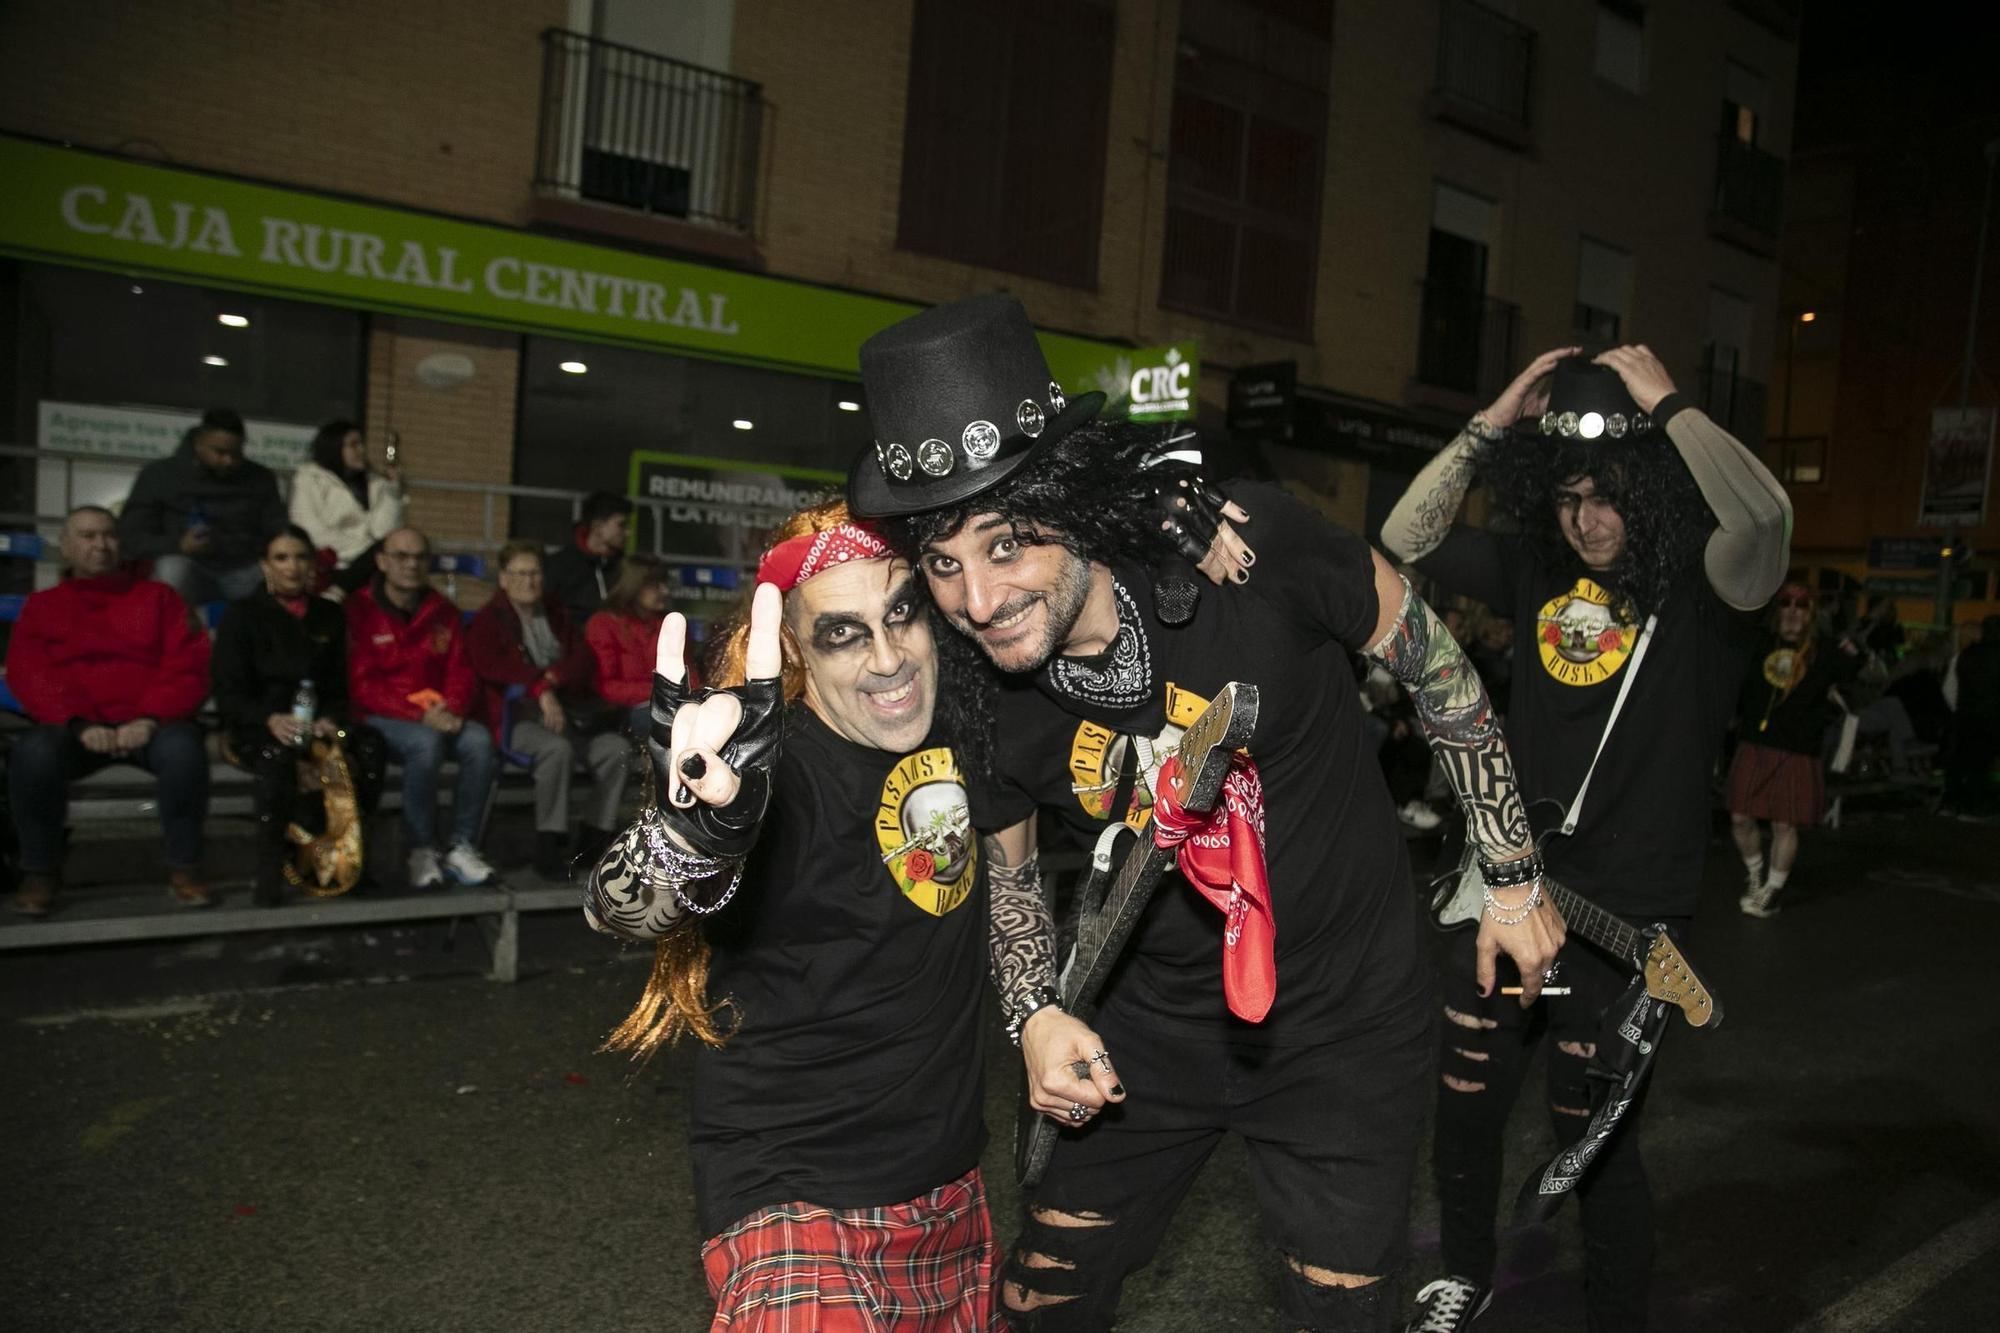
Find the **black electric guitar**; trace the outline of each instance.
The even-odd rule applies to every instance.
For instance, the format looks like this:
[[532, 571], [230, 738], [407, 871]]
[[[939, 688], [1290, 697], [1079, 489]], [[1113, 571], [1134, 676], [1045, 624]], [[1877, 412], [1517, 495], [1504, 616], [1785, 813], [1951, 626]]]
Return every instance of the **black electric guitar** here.
[[[1076, 941], [1063, 964], [1057, 986], [1064, 1011], [1086, 1022], [1095, 1011], [1096, 1001], [1162, 874], [1176, 862], [1176, 851], [1161, 848], [1144, 832], [1112, 877], [1110, 869], [1112, 836], [1123, 824], [1113, 824], [1101, 842], [1079, 893]], [[1189, 813], [1206, 814], [1215, 807], [1234, 752], [1244, 747], [1255, 728], [1258, 711], [1258, 691], [1255, 685], [1232, 682], [1223, 687], [1199, 717], [1186, 729], [1174, 751], [1180, 762], [1177, 801]], [[1017, 1120], [1016, 1168], [1024, 1188], [1038, 1183], [1047, 1166], [1058, 1132], [1057, 1123], [1029, 1107], [1024, 1093]]]
[[[1622, 961], [1644, 977], [1648, 994], [1657, 1000], [1678, 1006], [1690, 1025], [1697, 1028], [1719, 1026], [1724, 1014], [1720, 1000], [1709, 990], [1662, 926], [1637, 927], [1586, 899], [1546, 875], [1542, 888], [1561, 914], [1569, 931]], [[1457, 874], [1435, 882], [1429, 912], [1439, 929], [1455, 930], [1478, 922], [1484, 909], [1484, 886], [1473, 849], [1468, 844], [1462, 856]]]

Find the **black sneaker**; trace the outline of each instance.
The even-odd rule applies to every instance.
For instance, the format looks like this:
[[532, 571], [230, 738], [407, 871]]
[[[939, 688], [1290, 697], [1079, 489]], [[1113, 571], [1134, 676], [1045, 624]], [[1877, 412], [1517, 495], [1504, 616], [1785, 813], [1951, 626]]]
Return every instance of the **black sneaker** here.
[[1418, 1293], [1417, 1303], [1423, 1314], [1406, 1325], [1405, 1333], [1454, 1333], [1467, 1328], [1491, 1303], [1492, 1289], [1480, 1286], [1463, 1277], [1449, 1276], [1428, 1284]]

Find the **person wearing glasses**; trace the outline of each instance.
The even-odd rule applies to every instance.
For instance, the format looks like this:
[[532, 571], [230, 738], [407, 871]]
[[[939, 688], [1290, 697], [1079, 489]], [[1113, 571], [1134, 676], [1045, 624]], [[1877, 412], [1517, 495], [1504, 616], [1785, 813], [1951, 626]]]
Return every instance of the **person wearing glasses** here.
[[[350, 709], [382, 734], [403, 769], [402, 810], [410, 888], [437, 888], [447, 875], [462, 886], [476, 886], [492, 881], [495, 872], [478, 850], [486, 809], [497, 771], [498, 757], [490, 730], [469, 716], [478, 701], [479, 683], [467, 659], [459, 609], [428, 584], [429, 543], [422, 532], [406, 527], [387, 534], [376, 556], [377, 578], [346, 600]], [[436, 793], [441, 766], [448, 755], [458, 763], [449, 846], [440, 857], [436, 834]]]
[[[1506, 732], [1550, 875], [1624, 918], [1683, 930], [1694, 915], [1710, 828], [1710, 779], [1764, 606], [1786, 577], [1792, 516], [1788, 496], [1752, 452], [1680, 394], [1657, 356], [1640, 344], [1585, 357], [1573, 346], [1542, 354], [1417, 475], [1384, 524], [1383, 546], [1452, 593], [1471, 597], [1517, 625]], [[1605, 1084], [1587, 1077], [1605, 1013], [1631, 980], [1612, 960], [1573, 938], [1560, 953], [1562, 994], [1534, 1006], [1476, 988], [1469, 941], [1446, 963], [1434, 1156], [1445, 1276], [1423, 1288], [1412, 1329], [1442, 1333], [1466, 1327], [1491, 1301], [1504, 1128], [1536, 1044], [1552, 1035], [1547, 1091], [1552, 1125], [1565, 1145], [1580, 1137]], [[1633, 1109], [1578, 1186], [1585, 1237], [1585, 1292], [1591, 1328], [1641, 1329], [1646, 1325], [1653, 1241], [1652, 1208]], [[1515, 525], [1507, 535], [1456, 521], [1476, 479]]]
[[[1729, 775], [1726, 803], [1731, 815], [1733, 836], [1746, 869], [1746, 889], [1738, 904], [1744, 914], [1765, 919], [1777, 913], [1776, 899], [1784, 888], [1798, 853], [1800, 829], [1818, 824], [1825, 811], [1825, 784], [1821, 758], [1827, 725], [1837, 716], [1828, 693], [1858, 676], [1865, 658], [1852, 636], [1829, 641], [1817, 632], [1816, 601], [1807, 585], [1791, 581], [1780, 589], [1773, 606], [1772, 632], [1760, 651], [1753, 653], [1737, 709], [1738, 742]], [[1772, 825], [1768, 869], [1762, 839], [1761, 822]]]
[[533, 869], [544, 879], [563, 880], [572, 850], [569, 825], [572, 773], [580, 760], [595, 780], [575, 841], [575, 854], [591, 860], [611, 841], [627, 776], [630, 745], [618, 727], [622, 714], [594, 693], [595, 659], [562, 601], [546, 590], [542, 550], [536, 542], [513, 541], [498, 556], [500, 593], [476, 614], [466, 629], [467, 658], [482, 687], [480, 709], [487, 726], [505, 739], [509, 753], [529, 759], [535, 791], [536, 835]]

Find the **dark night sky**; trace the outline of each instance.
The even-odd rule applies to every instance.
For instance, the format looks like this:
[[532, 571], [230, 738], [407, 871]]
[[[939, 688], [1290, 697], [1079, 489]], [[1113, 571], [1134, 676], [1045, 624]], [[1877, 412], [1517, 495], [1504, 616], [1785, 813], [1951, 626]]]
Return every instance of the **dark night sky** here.
[[[1884, 132], [1919, 131], [2000, 116], [2000, 76], [1993, 65], [2000, 44], [2000, 23], [1985, 0], [1962, 6], [1935, 4], [1894, 7], [1837, 0], [1814, 0], [1806, 6], [1802, 27], [1794, 151], [1804, 152], [1866, 140]], [[1884, 21], [1887, 14], [1906, 21]]]

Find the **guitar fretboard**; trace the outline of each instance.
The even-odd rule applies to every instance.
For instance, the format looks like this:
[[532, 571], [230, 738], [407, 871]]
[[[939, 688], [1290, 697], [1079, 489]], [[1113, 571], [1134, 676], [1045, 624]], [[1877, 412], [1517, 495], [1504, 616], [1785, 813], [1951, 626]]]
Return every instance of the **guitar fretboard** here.
[[1617, 956], [1632, 960], [1635, 964], [1643, 962], [1646, 954], [1638, 933], [1626, 922], [1552, 879], [1544, 877], [1544, 886], [1563, 917], [1568, 928], [1593, 943]]

